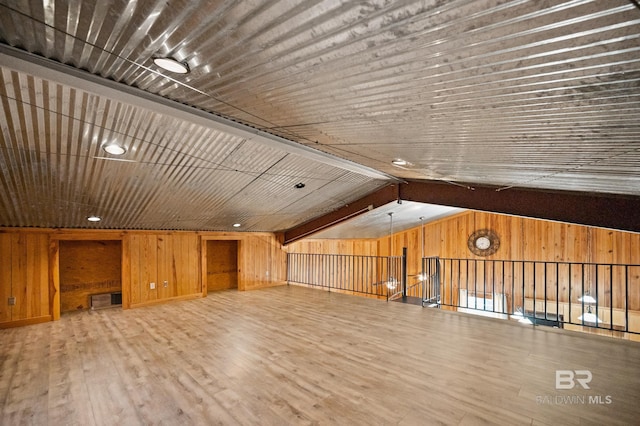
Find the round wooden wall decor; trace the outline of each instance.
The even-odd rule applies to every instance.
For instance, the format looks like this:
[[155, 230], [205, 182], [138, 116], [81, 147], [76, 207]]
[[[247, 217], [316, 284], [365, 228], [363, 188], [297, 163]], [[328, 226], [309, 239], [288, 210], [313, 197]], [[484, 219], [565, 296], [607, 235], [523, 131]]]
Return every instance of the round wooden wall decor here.
[[494, 254], [499, 249], [500, 241], [497, 233], [489, 229], [482, 229], [476, 231], [469, 236], [468, 241], [468, 249], [474, 254], [478, 256], [488, 256]]

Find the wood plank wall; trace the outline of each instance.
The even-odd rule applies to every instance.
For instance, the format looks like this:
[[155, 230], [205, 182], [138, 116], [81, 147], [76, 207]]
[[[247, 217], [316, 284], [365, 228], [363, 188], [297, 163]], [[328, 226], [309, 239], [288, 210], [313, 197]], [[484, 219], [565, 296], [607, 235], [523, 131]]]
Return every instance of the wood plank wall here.
[[350, 255], [366, 255], [371, 256], [386, 255], [388, 254], [380, 254], [379, 243], [378, 239], [349, 239], [345, 240], [327, 239], [317, 239], [309, 238], [297, 241], [287, 246], [287, 251], [293, 253], [337, 254]]
[[[236, 240], [238, 244], [238, 290], [249, 290], [286, 284], [286, 252], [281, 244], [282, 236], [268, 233], [180, 232], [90, 230], [66, 230], [19, 228], [0, 228], [0, 328], [52, 320], [60, 317], [60, 300], [61, 274], [60, 245], [68, 241], [117, 241], [122, 246], [121, 271], [123, 309], [131, 308], [175, 300], [202, 297], [206, 295], [206, 256], [206, 240]], [[16, 305], [9, 307], [7, 301], [10, 296], [16, 296]], [[150, 288], [150, 282], [155, 282], [155, 289]]]
[[[468, 211], [424, 225], [424, 249], [422, 243], [422, 228], [419, 224], [413, 228], [374, 240], [322, 240], [306, 239], [290, 244], [287, 248], [289, 252], [339, 254], [401, 255], [403, 246], [408, 248], [408, 264], [409, 285], [415, 282], [420, 270], [420, 258], [424, 250], [424, 255], [448, 258], [503, 260], [523, 260], [603, 263], [640, 264], [640, 234], [541, 220], [473, 211]], [[468, 250], [467, 241], [470, 235], [478, 229], [493, 229], [500, 237], [500, 248], [495, 254], [485, 257], [476, 256]], [[640, 267], [629, 270], [629, 309], [640, 310]], [[624, 306], [624, 291], [620, 288], [613, 288], [614, 306]], [[609, 303], [605, 289], [600, 287], [601, 303]], [[565, 301], [568, 291], [561, 292], [560, 301]], [[602, 275], [598, 281], [605, 284], [609, 278]], [[583, 289], [574, 287], [571, 294], [577, 294]], [[614, 282], [623, 282], [619, 276], [614, 276]], [[527, 288], [527, 295], [532, 296], [532, 288]], [[606, 275], [609, 271], [601, 270], [599, 274]], [[393, 253], [390, 253], [391, 242], [393, 238]], [[621, 275], [621, 270], [614, 270], [614, 274]]]
[[[270, 233], [254, 233], [200, 232], [202, 240], [202, 276], [206, 278], [208, 274], [207, 267], [208, 260], [207, 253], [207, 241], [218, 241], [233, 240], [238, 242], [238, 290], [250, 290], [286, 284], [286, 252], [282, 245], [282, 236]], [[206, 294], [207, 286], [203, 289]]]
[[206, 282], [208, 292], [221, 290], [234, 289], [238, 288], [238, 240], [207, 240], [207, 269]]
[[[436, 256], [454, 258], [500, 259], [511, 260], [563, 261], [593, 263], [633, 263], [640, 264], [640, 234], [534, 219], [472, 211], [468, 211], [424, 225], [425, 234], [424, 249], [425, 256]], [[346, 240], [318, 240], [311, 238], [300, 240], [287, 246], [287, 252], [331, 254], [401, 255], [403, 246], [408, 248], [408, 256], [419, 258], [422, 254], [421, 233], [421, 225], [392, 235], [394, 251], [390, 253], [390, 237], [386, 236], [378, 239]], [[486, 257], [475, 256], [467, 248], [467, 239], [475, 230], [490, 228], [499, 235], [501, 242], [500, 248], [494, 255]]]
[[60, 250], [59, 261], [60, 289], [60, 308], [62, 313], [78, 310], [85, 310], [91, 308], [90, 295], [103, 293], [118, 292], [122, 291], [122, 246], [121, 241], [95, 241], [91, 240], [81, 241], [60, 241], [59, 246]]
[[[7, 324], [25, 325], [51, 320], [49, 276], [48, 269], [48, 236], [43, 234], [34, 234], [0, 233], [0, 329]], [[15, 305], [8, 304], [9, 297], [15, 297]]]
[[123, 306], [127, 308], [147, 305], [172, 300], [189, 298], [201, 296], [202, 292], [201, 282], [199, 274], [199, 239], [196, 233], [131, 233], [126, 236], [127, 254], [130, 260], [130, 269], [122, 272], [129, 277], [123, 281]]

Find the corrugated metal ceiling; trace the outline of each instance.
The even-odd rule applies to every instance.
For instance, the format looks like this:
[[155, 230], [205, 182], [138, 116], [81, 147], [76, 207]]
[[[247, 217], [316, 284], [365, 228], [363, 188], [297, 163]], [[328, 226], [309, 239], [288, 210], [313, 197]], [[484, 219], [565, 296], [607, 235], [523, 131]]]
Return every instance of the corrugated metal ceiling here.
[[[640, 10], [629, 0], [526, 1], [522, 0], [432, 1], [130, 1], [0, 1], [0, 42], [91, 73], [244, 123], [255, 128], [401, 178], [621, 194], [640, 196]], [[384, 180], [307, 159], [280, 148], [162, 115], [97, 94], [10, 69], [2, 64], [3, 145], [2, 224], [36, 226], [79, 226], [86, 210], [76, 205], [109, 209], [113, 227], [192, 229], [224, 229], [228, 219], [241, 216], [255, 230], [284, 229], [336, 207], [384, 184]], [[99, 141], [116, 135], [132, 147], [127, 156], [138, 164], [99, 160]], [[187, 62], [192, 71], [184, 76], [158, 72], [151, 59], [165, 55]], [[308, 192], [303, 197], [289, 188], [305, 177]], [[394, 157], [410, 161], [406, 167], [392, 166]], [[70, 213], [62, 222], [58, 210]]]

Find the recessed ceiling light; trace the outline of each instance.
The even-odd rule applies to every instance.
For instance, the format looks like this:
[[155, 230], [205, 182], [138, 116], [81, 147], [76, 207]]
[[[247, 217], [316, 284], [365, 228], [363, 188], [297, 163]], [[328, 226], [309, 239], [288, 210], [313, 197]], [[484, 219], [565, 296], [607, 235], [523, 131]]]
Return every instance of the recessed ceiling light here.
[[153, 62], [159, 67], [170, 72], [182, 74], [186, 74], [190, 72], [188, 64], [178, 61], [172, 58], [167, 58], [159, 57], [153, 59]]
[[126, 153], [126, 148], [123, 146], [119, 144], [114, 142], [110, 142], [102, 146], [102, 149], [106, 152], [113, 155], [122, 155]]
[[401, 159], [397, 158], [399, 159], [394, 159], [392, 162], [392, 164], [399, 166], [404, 166], [408, 164], [406, 160]]
[[87, 217], [87, 220], [91, 222], [97, 222], [101, 221], [101, 217], [93, 215]]
[[237, 228], [241, 226], [241, 225], [240, 223], [236, 223], [232, 225], [234, 226], [233, 227]]

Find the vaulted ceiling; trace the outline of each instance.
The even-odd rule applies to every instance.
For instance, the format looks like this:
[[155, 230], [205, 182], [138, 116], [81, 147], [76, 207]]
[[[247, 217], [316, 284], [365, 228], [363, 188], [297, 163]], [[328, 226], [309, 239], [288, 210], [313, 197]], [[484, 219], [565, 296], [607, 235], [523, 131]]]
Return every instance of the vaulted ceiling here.
[[[634, 0], [338, 1], [85, 1], [0, 1], [0, 100], [2, 132], [0, 142], [0, 226], [93, 227], [132, 229], [230, 230], [235, 222], [248, 231], [277, 231], [289, 229], [353, 202], [380, 188], [407, 180], [447, 182], [453, 188], [486, 185], [503, 192], [516, 188], [573, 192], [639, 199], [640, 183], [640, 9]], [[161, 70], [152, 59], [167, 56], [188, 64], [190, 73], [182, 75]], [[126, 147], [126, 154], [117, 158], [101, 150], [103, 144], [115, 141]], [[85, 222], [92, 213], [104, 218], [98, 225]]]

